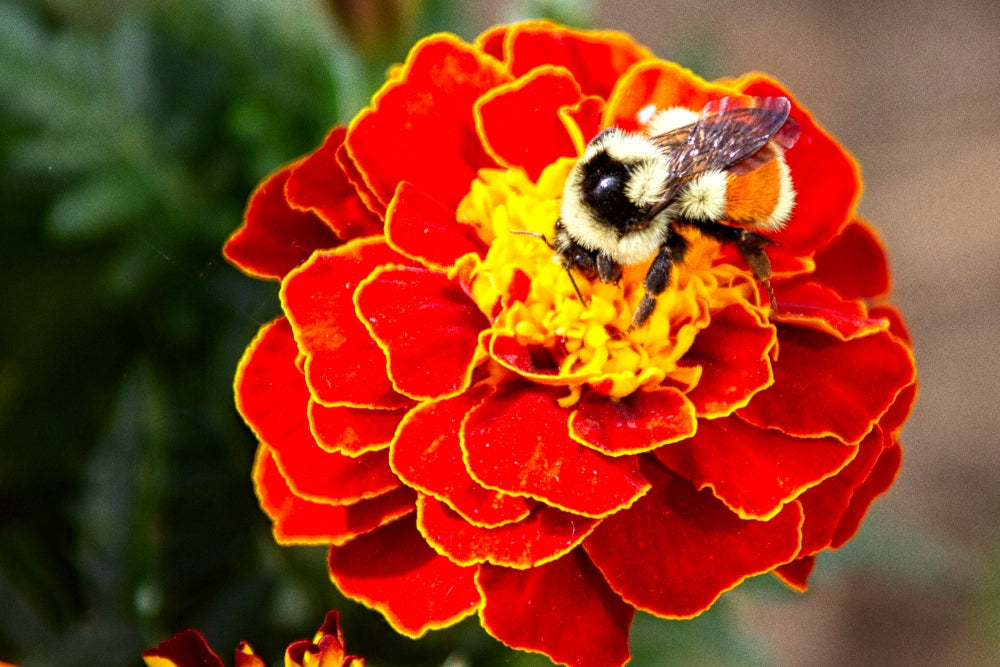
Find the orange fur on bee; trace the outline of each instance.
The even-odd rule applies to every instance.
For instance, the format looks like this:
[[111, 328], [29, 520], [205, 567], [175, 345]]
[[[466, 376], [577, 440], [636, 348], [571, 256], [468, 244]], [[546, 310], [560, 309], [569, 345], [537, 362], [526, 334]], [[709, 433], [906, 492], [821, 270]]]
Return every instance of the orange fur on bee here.
[[767, 220], [775, 210], [782, 195], [780, 168], [778, 160], [773, 160], [746, 174], [729, 175], [728, 182], [725, 219], [738, 224], [751, 225]]

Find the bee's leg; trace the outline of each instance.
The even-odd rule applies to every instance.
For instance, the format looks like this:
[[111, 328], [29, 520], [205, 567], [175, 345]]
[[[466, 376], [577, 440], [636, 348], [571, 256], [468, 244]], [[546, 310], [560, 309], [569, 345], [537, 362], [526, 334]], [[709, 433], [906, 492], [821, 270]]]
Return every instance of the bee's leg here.
[[597, 252], [595, 260], [597, 274], [601, 281], [605, 283], [616, 283], [620, 281], [622, 277], [622, 271], [621, 266], [608, 255], [602, 252]]
[[738, 251], [748, 265], [754, 277], [765, 289], [768, 295], [772, 316], [777, 313], [777, 306], [773, 290], [770, 283], [771, 273], [771, 264], [764, 248], [774, 242], [767, 238], [743, 228], [726, 225], [714, 222], [699, 221], [688, 223], [697, 227], [703, 234], [720, 242], [735, 244]]
[[645, 293], [633, 315], [631, 328], [637, 328], [643, 326], [652, 314], [656, 305], [656, 297], [666, 289], [670, 281], [673, 264], [683, 260], [688, 248], [688, 242], [681, 234], [671, 231], [658, 253], [651, 264], [644, 281]]

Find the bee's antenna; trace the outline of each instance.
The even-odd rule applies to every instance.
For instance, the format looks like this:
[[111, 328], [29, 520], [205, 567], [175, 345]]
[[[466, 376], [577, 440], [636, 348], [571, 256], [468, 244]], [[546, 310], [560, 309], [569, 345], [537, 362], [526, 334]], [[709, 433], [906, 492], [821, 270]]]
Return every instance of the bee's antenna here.
[[[551, 250], [555, 250], [554, 244], [543, 234], [528, 230], [511, 230], [511, 233], [520, 235], [529, 236], [541, 239]], [[587, 302], [583, 296], [573, 276], [570, 265], [562, 263], [563, 268], [565, 269], [575, 292], [581, 304], [587, 305]]]

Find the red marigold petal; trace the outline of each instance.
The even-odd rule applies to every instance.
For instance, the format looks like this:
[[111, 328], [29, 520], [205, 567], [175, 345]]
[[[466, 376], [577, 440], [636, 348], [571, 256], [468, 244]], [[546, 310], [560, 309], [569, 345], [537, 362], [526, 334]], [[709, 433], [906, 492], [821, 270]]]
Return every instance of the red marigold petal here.
[[774, 366], [775, 383], [753, 398], [750, 404], [736, 412], [740, 417], [761, 428], [775, 428], [792, 436], [815, 437], [831, 435], [847, 443], [859, 442], [893, 403], [902, 389], [914, 381], [915, 371], [911, 352], [886, 331], [845, 341], [816, 330], [792, 326], [783, 328], [779, 336], [780, 359]]
[[550, 386], [576, 385], [596, 377], [596, 371], [586, 371], [573, 374], [565, 374], [560, 372], [559, 364], [549, 349], [539, 345], [526, 345], [518, 341], [516, 336], [502, 332], [494, 332], [489, 334], [487, 346], [490, 356], [502, 366], [535, 383]]
[[806, 519], [803, 528], [803, 540], [800, 556], [813, 555], [830, 546], [835, 530], [848, 506], [854, 490], [869, 476], [883, 448], [883, 432], [877, 427], [864, 438], [858, 446], [858, 453], [852, 461], [836, 475], [807, 490], [799, 496], [798, 501], [802, 504]]
[[574, 145], [573, 155], [582, 155], [589, 141], [599, 132], [606, 107], [605, 101], [601, 97], [592, 96], [581, 99], [577, 104], [559, 109], [558, 114]]
[[724, 592], [734, 587], [748, 577], [768, 571], [793, 559], [799, 551], [802, 508], [794, 501], [769, 521], [742, 520], [707, 490], [697, 491], [691, 483], [652, 462], [642, 469], [654, 487], [629, 510], [604, 519], [584, 544], [587, 553], [615, 591], [636, 608], [667, 618], [690, 618], [706, 610]]
[[328, 451], [354, 456], [386, 448], [394, 436], [396, 428], [407, 410], [378, 410], [337, 406], [325, 406], [312, 399], [308, 407], [308, 418], [313, 433], [319, 446]]
[[384, 220], [386, 212], [386, 203], [381, 202], [365, 181], [359, 168], [348, 152], [346, 143], [342, 143], [335, 153], [337, 163], [347, 179], [354, 187], [360, 199], [368, 209]]
[[479, 169], [496, 166], [478, 140], [472, 108], [477, 97], [510, 79], [498, 61], [451, 35], [439, 34], [424, 39], [413, 48], [398, 78], [391, 79], [373, 98], [373, 105], [354, 118], [348, 131], [346, 146], [369, 187], [384, 205], [390, 201], [399, 182], [407, 181], [453, 210], [465, 194]]
[[862, 220], [852, 219], [828, 245], [818, 251], [816, 255], [816, 268], [812, 278], [817, 282], [833, 289], [843, 298], [848, 300], [879, 297], [888, 293], [891, 287], [886, 252], [881, 240], [873, 228]]
[[223, 661], [209, 646], [203, 635], [193, 629], [188, 629], [174, 635], [170, 638], [161, 642], [156, 647], [142, 651], [142, 657], [148, 667], [189, 667], [195, 665], [202, 667], [224, 667]]
[[476, 123], [488, 151], [499, 163], [509, 167], [524, 167], [532, 181], [537, 180], [543, 169], [560, 157], [576, 155], [576, 147], [558, 113], [559, 109], [580, 103], [582, 96], [579, 86], [568, 71], [560, 67], [540, 66], [511, 83], [498, 86], [481, 97], [475, 104]]
[[654, 449], [686, 438], [694, 434], [697, 426], [694, 407], [681, 391], [672, 387], [662, 387], [647, 391], [639, 391], [617, 400], [611, 400], [606, 396], [593, 392], [588, 392], [570, 415], [569, 424], [571, 436], [583, 444], [610, 455], [636, 454]]
[[279, 469], [270, 450], [262, 445], [258, 450], [253, 472], [253, 479], [261, 507], [273, 523], [272, 533], [279, 544], [342, 544], [361, 535], [414, 511], [416, 497], [412, 489], [401, 487], [370, 499], [343, 505], [309, 500], [294, 493]]
[[871, 472], [862, 484], [855, 489], [847, 509], [841, 518], [831, 542], [831, 548], [840, 548], [855, 535], [864, 517], [874, 500], [890, 488], [899, 472], [902, 460], [902, 448], [895, 442], [883, 449]]
[[331, 547], [328, 561], [331, 579], [344, 595], [382, 613], [393, 628], [400, 633], [414, 638], [422, 636], [426, 631], [449, 626], [476, 611], [481, 602], [481, 595], [474, 582], [478, 567], [463, 567], [438, 554], [428, 546], [410, 519], [401, 519], [359, 537], [342, 546]]
[[235, 388], [237, 408], [259, 440], [270, 448], [283, 475], [297, 495], [321, 502], [347, 503], [376, 496], [398, 487], [400, 483], [388, 466], [388, 456], [382, 451], [353, 458], [321, 449], [310, 431], [307, 413], [310, 396], [303, 377], [296, 364], [298, 352], [288, 320], [280, 319], [265, 326], [248, 348], [237, 370]]
[[815, 556], [806, 556], [797, 559], [787, 564], [780, 566], [774, 570], [774, 573], [780, 580], [793, 589], [801, 592], [806, 590], [809, 577], [815, 565]]
[[485, 247], [473, 227], [456, 221], [455, 212], [407, 182], [401, 182], [388, 208], [386, 222], [386, 236], [390, 245], [399, 252], [431, 268], [444, 269], [452, 266], [462, 256], [469, 253], [485, 256]]
[[417, 527], [434, 549], [460, 565], [472, 565], [486, 562], [496, 565], [521, 569], [537, 566], [563, 556], [581, 543], [598, 523], [597, 519], [586, 518], [543, 505], [537, 505], [524, 520], [492, 528], [486, 528], [472, 525], [443, 503], [429, 496], [421, 496], [417, 503]]
[[488, 387], [481, 385], [450, 399], [424, 402], [411, 410], [400, 426], [390, 452], [390, 463], [395, 473], [409, 486], [445, 502], [470, 523], [484, 527], [494, 527], [521, 520], [527, 517], [534, 503], [526, 498], [505, 494], [485, 488], [472, 479], [463, 461], [459, 437], [460, 424], [470, 409], [479, 403], [488, 391]]
[[887, 322], [879, 318], [871, 317], [863, 304], [859, 301], [849, 301], [842, 298], [832, 289], [810, 282], [802, 282], [797, 284], [777, 286], [775, 290], [779, 305], [778, 320], [785, 323], [814, 328], [844, 340], [868, 335], [887, 328]]
[[542, 653], [557, 663], [579, 667], [613, 667], [624, 665], [629, 659], [628, 634], [635, 610], [613, 593], [601, 575], [579, 548], [568, 555], [547, 564], [525, 570], [518, 570], [487, 565], [482, 565], [477, 580], [485, 602], [480, 612], [482, 627], [511, 648]]
[[313, 212], [335, 231], [340, 239], [345, 240], [381, 233], [383, 228], [382, 219], [366, 207], [335, 156], [342, 146], [347, 130], [342, 126], [336, 126], [327, 136], [319, 148], [293, 167], [285, 186], [285, 194], [290, 205], [295, 209]]
[[485, 486], [518, 495], [526, 495], [573, 513], [599, 518], [629, 506], [649, 489], [649, 484], [639, 471], [636, 456], [608, 457], [580, 444], [570, 437], [567, 425], [568, 411], [557, 404], [555, 392], [546, 388], [512, 382], [470, 411], [462, 430], [462, 444], [469, 470], [473, 477]]
[[406, 267], [383, 267], [376, 270], [360, 284], [354, 296], [358, 314], [388, 359], [388, 373], [395, 390], [412, 397], [430, 398], [456, 394], [468, 388], [475, 365], [478, 360], [479, 332], [488, 326], [489, 322], [457, 282], [441, 271]]
[[638, 61], [653, 58], [653, 54], [648, 49], [639, 45], [626, 33], [611, 31], [578, 31], [545, 21], [530, 21], [512, 26], [505, 36], [504, 50], [506, 63], [514, 76], [522, 76], [534, 68], [544, 65], [553, 65], [563, 67], [570, 71], [586, 95], [595, 95], [606, 99], [623, 73]]
[[317, 253], [283, 282], [281, 293], [282, 303], [295, 332], [296, 341], [306, 357], [305, 369], [307, 382], [315, 398], [324, 404], [393, 409], [412, 405], [412, 400], [395, 391], [386, 371], [387, 359], [356, 314], [353, 295], [359, 283], [380, 265], [391, 263], [406, 263], [410, 261], [393, 251], [382, 239], [367, 238], [354, 240], [332, 251]]
[[772, 384], [773, 378], [769, 354], [776, 340], [776, 332], [774, 326], [762, 322], [746, 305], [738, 303], [727, 307], [713, 315], [710, 325], [698, 334], [691, 348], [677, 364], [682, 367], [702, 367], [702, 374], [697, 384], [687, 395], [699, 417], [716, 418], [726, 416], [749, 402], [754, 395]]
[[831, 438], [802, 440], [774, 430], [760, 429], [734, 417], [700, 421], [697, 433], [686, 441], [656, 450], [653, 455], [672, 470], [690, 480], [699, 489], [708, 488], [734, 512], [744, 519], [771, 519], [789, 501], [796, 498], [806, 489], [837, 473], [854, 458], [858, 449]]
[[245, 641], [240, 641], [237, 645], [234, 654], [234, 663], [235, 667], [267, 667], [265, 661], [260, 657], [255, 655], [251, 646]]
[[264, 278], [280, 278], [305, 261], [314, 250], [334, 247], [342, 243], [333, 230], [312, 212], [296, 210], [285, 199], [285, 187], [295, 163], [276, 171], [263, 181], [252, 194], [242, 224], [226, 241], [222, 252], [227, 259], [249, 275]]
[[789, 167], [796, 192], [796, 202], [791, 219], [782, 231], [773, 235], [773, 239], [790, 251], [799, 254], [809, 254], [827, 245], [847, 223], [861, 191], [860, 171], [856, 162], [828, 133], [819, 126], [808, 112], [800, 106], [792, 95], [766, 75], [752, 74], [735, 81], [735, 86], [746, 94], [756, 96], [784, 96], [792, 101], [791, 116], [800, 124], [801, 134], [797, 142], [784, 156]]

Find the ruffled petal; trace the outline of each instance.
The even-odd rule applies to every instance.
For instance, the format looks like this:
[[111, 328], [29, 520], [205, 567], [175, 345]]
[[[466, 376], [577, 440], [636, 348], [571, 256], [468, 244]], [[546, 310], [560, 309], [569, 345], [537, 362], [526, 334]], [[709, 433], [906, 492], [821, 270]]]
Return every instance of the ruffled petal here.
[[413, 520], [401, 519], [357, 538], [342, 546], [331, 546], [328, 562], [332, 580], [345, 595], [380, 612], [399, 633], [415, 638], [422, 636], [428, 630], [446, 627], [475, 612], [482, 602], [474, 581], [479, 567], [463, 567], [436, 553], [429, 547], [416, 529]]
[[888, 293], [891, 287], [886, 252], [880, 238], [871, 226], [859, 219], [853, 219], [832, 241], [817, 253], [813, 280], [834, 290], [843, 298], [849, 300], [879, 297]]
[[148, 667], [190, 667], [196, 665], [200, 667], [224, 667], [223, 661], [209, 646], [204, 637], [197, 630], [189, 629], [178, 633], [168, 639], [161, 642], [154, 648], [143, 651], [142, 658]]
[[568, 513], [546, 505], [537, 505], [524, 520], [492, 528], [486, 528], [472, 525], [443, 503], [429, 496], [421, 496], [417, 503], [417, 527], [434, 549], [460, 565], [486, 563], [519, 569], [531, 568], [564, 556], [583, 541], [597, 524], [598, 520]]
[[847, 509], [841, 518], [831, 542], [831, 548], [840, 548], [856, 534], [864, 517], [874, 500], [890, 488], [897, 476], [902, 462], [902, 449], [897, 443], [890, 441], [889, 445], [883, 449], [871, 472], [864, 482], [855, 489]]
[[779, 307], [778, 318], [780, 322], [805, 327], [811, 327], [845, 340], [869, 335], [878, 331], [887, 329], [887, 321], [870, 316], [862, 302], [844, 300], [833, 290], [810, 281], [775, 289]]
[[859, 442], [893, 403], [902, 389], [914, 382], [915, 372], [911, 352], [886, 331], [846, 341], [816, 330], [790, 326], [783, 329], [779, 336], [780, 359], [774, 366], [775, 382], [771, 387], [754, 397], [750, 404], [736, 412], [742, 419], [763, 428], [775, 428], [789, 435], [805, 437], [834, 436], [849, 444]]
[[336, 452], [350, 456], [356, 456], [388, 447], [395, 433], [396, 428], [406, 413], [406, 409], [394, 410], [380, 410], [339, 406], [325, 406], [312, 399], [308, 407], [308, 417], [312, 432], [318, 445], [326, 451]]
[[392, 409], [410, 406], [412, 400], [395, 391], [388, 376], [386, 357], [355, 313], [353, 294], [359, 283], [380, 265], [392, 263], [406, 264], [410, 261], [393, 251], [381, 238], [367, 238], [353, 241], [331, 251], [316, 254], [301, 267], [289, 275], [282, 285], [281, 295], [283, 307], [293, 327], [297, 343], [306, 357], [305, 368], [306, 380], [315, 398], [327, 405]]
[[451, 35], [439, 34], [426, 38], [414, 47], [398, 78], [392, 79], [375, 95], [372, 106], [355, 117], [348, 130], [346, 147], [369, 187], [383, 204], [388, 204], [400, 182], [405, 180], [453, 210], [465, 194], [479, 169], [496, 166], [479, 142], [473, 115], [473, 104], [478, 97], [510, 79], [497, 61]]
[[317, 249], [331, 248], [340, 244], [341, 240], [324, 221], [311, 212], [292, 209], [285, 197], [285, 187], [295, 163], [273, 173], [258, 186], [252, 195], [245, 214], [243, 223], [227, 240], [223, 249], [224, 257], [247, 274], [263, 278], [280, 278], [302, 263]]
[[568, 411], [558, 405], [555, 393], [542, 387], [513, 383], [486, 399], [469, 413], [462, 430], [462, 444], [470, 474], [483, 485], [517, 495], [526, 495], [569, 512], [594, 517], [601, 517], [628, 507], [649, 489], [649, 484], [639, 471], [636, 456], [608, 457], [580, 444], [570, 437], [567, 425]]
[[797, 559], [787, 564], [780, 566], [774, 570], [774, 574], [784, 583], [795, 590], [802, 592], [806, 590], [809, 577], [815, 565], [815, 556], [805, 556]]
[[400, 426], [390, 452], [390, 462], [395, 473], [409, 486], [445, 502], [468, 522], [481, 527], [494, 527], [525, 519], [534, 505], [533, 501], [523, 497], [505, 494], [483, 487], [470, 476], [463, 460], [459, 437], [461, 424], [470, 409], [477, 405], [488, 392], [488, 387], [481, 385], [455, 397], [438, 401], [427, 401], [412, 409]]
[[630, 509], [605, 519], [584, 543], [587, 553], [615, 591], [636, 608], [667, 618], [690, 618], [704, 611], [722, 594], [750, 576], [768, 571], [793, 559], [799, 551], [802, 510], [797, 502], [791, 502], [769, 521], [748, 521], [739, 518], [707, 490], [697, 491], [692, 484], [652, 462], [642, 468], [654, 487]]
[[473, 227], [456, 221], [454, 212], [406, 181], [400, 183], [387, 211], [386, 228], [386, 237], [390, 245], [399, 252], [431, 268], [444, 269], [452, 266], [463, 255], [474, 253], [481, 257], [485, 255], [485, 244], [480, 240]]
[[806, 441], [772, 430], [760, 429], [734, 417], [701, 421], [696, 434], [684, 442], [657, 450], [654, 455], [670, 469], [692, 481], [698, 489], [708, 488], [734, 512], [744, 519], [771, 519], [787, 503], [805, 490], [838, 473], [857, 453], [857, 447], [846, 445], [833, 438], [819, 438]]
[[355, 295], [355, 303], [359, 316], [388, 359], [388, 374], [396, 391], [414, 398], [431, 398], [456, 394], [468, 388], [475, 365], [478, 360], [479, 332], [490, 324], [458, 283], [439, 271], [420, 268], [398, 267], [383, 267], [374, 271], [360, 285]]
[[279, 544], [341, 544], [414, 511], [416, 496], [412, 489], [402, 487], [375, 497], [345, 505], [314, 501], [296, 495], [279, 469], [270, 450], [262, 444], [258, 450], [253, 472], [254, 484], [261, 507], [273, 523], [272, 533]]
[[570, 554], [553, 562], [526, 570], [521, 570], [483, 565], [477, 578], [485, 603], [480, 611], [482, 626], [492, 635], [512, 648], [542, 653], [558, 663], [580, 667], [611, 667], [624, 665], [629, 659], [628, 636], [634, 610], [611, 591], [601, 574], [587, 559], [579, 548]]
[[571, 414], [569, 421], [570, 434], [576, 440], [603, 453], [615, 456], [645, 452], [694, 435], [697, 425], [694, 406], [681, 391], [671, 387], [662, 387], [647, 391], [640, 391], [617, 400], [592, 392], [588, 393]]

